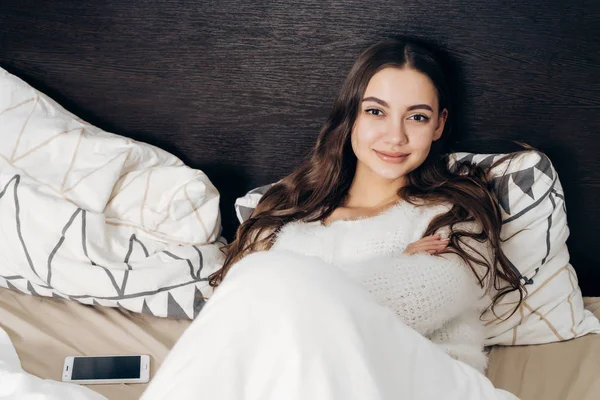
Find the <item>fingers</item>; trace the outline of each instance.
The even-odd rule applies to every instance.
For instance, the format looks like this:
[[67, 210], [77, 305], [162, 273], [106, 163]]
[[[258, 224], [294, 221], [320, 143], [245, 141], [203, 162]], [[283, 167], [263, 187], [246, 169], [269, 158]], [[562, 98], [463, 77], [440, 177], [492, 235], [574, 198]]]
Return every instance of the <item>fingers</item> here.
[[[443, 237], [439, 234], [433, 234], [435, 235], [428, 236], [421, 239], [417, 242], [424, 241], [436, 241], [443, 240], [447, 241], [450, 239], [446, 238], [441, 238]], [[416, 241], [415, 243], [417, 243]]]
[[449, 243], [449, 239], [447, 238], [442, 239], [441, 235], [437, 234], [431, 236], [425, 237], [411, 244], [405, 249], [404, 253], [409, 255], [421, 252], [425, 252], [431, 254], [435, 254], [442, 251], [447, 247]]
[[413, 248], [423, 249], [427, 250], [428, 249], [436, 249], [439, 247], [445, 248], [449, 244], [449, 239], [446, 238], [442, 239], [438, 234], [433, 236], [427, 237], [420, 240], [411, 244]]

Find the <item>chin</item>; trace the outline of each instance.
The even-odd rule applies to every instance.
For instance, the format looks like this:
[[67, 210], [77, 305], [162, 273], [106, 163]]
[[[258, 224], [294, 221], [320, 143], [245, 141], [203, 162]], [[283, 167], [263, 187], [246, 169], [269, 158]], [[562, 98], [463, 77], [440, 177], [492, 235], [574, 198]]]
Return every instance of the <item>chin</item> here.
[[394, 181], [406, 175], [410, 170], [406, 164], [401, 164], [401, 165], [382, 162], [381, 160], [377, 159], [370, 163], [369, 168], [375, 176], [385, 180]]
[[379, 168], [377, 169], [373, 169], [373, 171], [376, 175], [382, 179], [390, 181], [395, 181], [404, 177], [407, 173], [403, 171], [399, 171], [396, 169], [392, 170], [383, 168]]

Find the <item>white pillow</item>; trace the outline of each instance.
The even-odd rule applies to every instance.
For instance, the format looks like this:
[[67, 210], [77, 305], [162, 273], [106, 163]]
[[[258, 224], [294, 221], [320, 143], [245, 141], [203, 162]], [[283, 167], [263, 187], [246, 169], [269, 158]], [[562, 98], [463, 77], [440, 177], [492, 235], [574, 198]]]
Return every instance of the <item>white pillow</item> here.
[[[521, 153], [493, 169], [491, 173], [494, 178], [495, 192], [501, 205], [503, 216], [502, 239], [509, 239], [502, 243], [503, 250], [526, 284], [529, 294], [516, 313], [511, 318], [504, 320], [497, 318], [490, 310], [482, 316], [486, 327], [486, 345], [516, 345], [537, 344], [567, 340], [590, 333], [600, 333], [600, 322], [591, 312], [585, 310], [575, 271], [569, 262], [569, 255], [566, 243], [569, 234], [563, 190], [555, 170], [547, 156], [537, 151]], [[251, 191], [235, 201], [235, 210], [241, 223], [250, 216], [263, 194], [273, 185], [266, 185]], [[450, 156], [450, 163], [471, 161], [482, 166], [488, 166], [506, 154], [487, 154], [457, 153]], [[519, 300], [515, 292], [501, 300], [495, 308], [496, 314], [504, 319], [514, 308], [514, 302]]]
[[211, 292], [206, 277], [223, 265], [220, 236], [219, 193], [204, 173], [187, 167], [176, 157], [156, 147], [106, 132], [75, 117], [51, 99], [0, 68], [0, 238], [0, 285], [33, 294], [70, 298], [84, 303], [124, 307], [133, 311], [182, 318], [194, 318]]
[[[542, 153], [531, 151], [522, 153], [494, 168], [491, 173], [494, 177], [495, 191], [503, 212], [502, 247], [507, 257], [523, 277], [529, 294], [512, 318], [502, 320], [511, 313], [519, 297], [515, 292], [505, 296], [495, 309], [498, 319], [490, 310], [482, 316], [486, 327], [487, 344], [518, 345], [547, 343], [566, 340], [592, 333], [600, 333], [600, 322], [592, 313], [584, 309], [582, 296], [575, 271], [569, 261], [569, 254], [566, 243], [569, 233], [563, 190], [557, 173], [548, 157]], [[454, 155], [458, 162], [470, 161], [483, 166], [489, 166], [505, 154], [484, 154], [458, 153]]]

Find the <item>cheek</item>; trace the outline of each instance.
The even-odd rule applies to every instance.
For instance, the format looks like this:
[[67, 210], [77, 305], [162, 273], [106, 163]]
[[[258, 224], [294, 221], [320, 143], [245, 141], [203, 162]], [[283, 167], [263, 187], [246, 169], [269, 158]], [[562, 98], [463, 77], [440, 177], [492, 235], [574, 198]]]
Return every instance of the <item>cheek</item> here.
[[410, 143], [413, 151], [426, 151], [430, 148], [433, 141], [433, 129], [429, 128], [425, 129], [414, 129], [413, 133], [410, 137]]
[[381, 131], [371, 124], [362, 123], [358, 120], [354, 127], [352, 134], [352, 144], [355, 152], [362, 152], [370, 150], [376, 142], [380, 139], [382, 135]]
[[430, 146], [432, 141], [431, 140], [428, 136], [426, 132], [423, 132], [423, 135], [415, 135], [411, 141], [412, 146], [415, 150], [419, 151], [428, 149]]

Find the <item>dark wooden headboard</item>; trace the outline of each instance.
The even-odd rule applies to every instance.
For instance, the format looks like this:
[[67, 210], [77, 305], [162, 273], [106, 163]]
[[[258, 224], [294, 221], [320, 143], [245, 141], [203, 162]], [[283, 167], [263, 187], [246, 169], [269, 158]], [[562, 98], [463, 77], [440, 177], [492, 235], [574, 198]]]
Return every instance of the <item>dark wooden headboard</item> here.
[[236, 226], [233, 200], [253, 187], [271, 182], [289, 173], [309, 151], [348, 69], [357, 55], [371, 43], [391, 35], [404, 34], [425, 38], [445, 48], [457, 63], [455, 82], [460, 84], [462, 102], [456, 114], [459, 133], [454, 150], [494, 153], [516, 150], [513, 140], [524, 141], [548, 154], [558, 170], [566, 195], [571, 236], [569, 246], [584, 295], [600, 295], [600, 272], [596, 234], [600, 225], [600, 78], [600, 1], [545, 0], [536, 5], [518, 1], [379, 1], [267, 1], [109, 0], [103, 1], [79, 0], [3, 0], [0, 4], [0, 66], [22, 78], [82, 118], [106, 130], [160, 146], [207, 173], [220, 192], [225, 235], [230, 237]]

